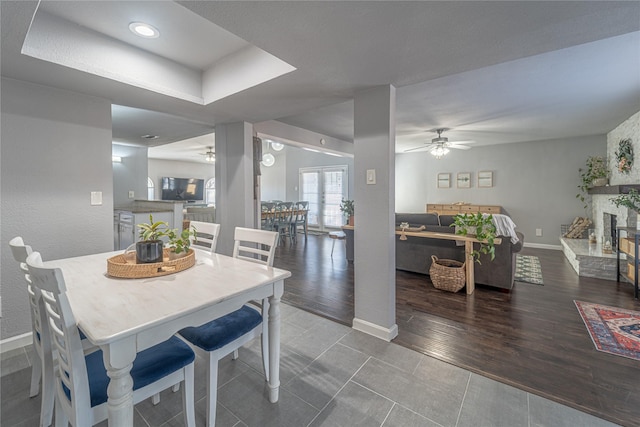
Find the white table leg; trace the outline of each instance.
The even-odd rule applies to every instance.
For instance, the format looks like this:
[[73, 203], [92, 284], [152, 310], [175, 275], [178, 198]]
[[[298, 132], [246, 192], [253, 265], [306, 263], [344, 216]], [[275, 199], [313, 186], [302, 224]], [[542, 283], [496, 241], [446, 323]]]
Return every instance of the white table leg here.
[[282, 292], [278, 293], [268, 298], [270, 304], [268, 313], [269, 355], [269, 380], [268, 384], [269, 390], [269, 399], [271, 403], [277, 402], [279, 398], [279, 369], [280, 347], [280, 296]]
[[130, 373], [136, 355], [135, 344], [135, 339], [130, 339], [129, 342], [123, 342], [115, 343], [110, 346], [103, 349], [103, 358], [106, 370], [110, 380], [107, 391], [108, 397], [107, 407], [108, 409], [108, 426], [133, 427], [133, 380]]

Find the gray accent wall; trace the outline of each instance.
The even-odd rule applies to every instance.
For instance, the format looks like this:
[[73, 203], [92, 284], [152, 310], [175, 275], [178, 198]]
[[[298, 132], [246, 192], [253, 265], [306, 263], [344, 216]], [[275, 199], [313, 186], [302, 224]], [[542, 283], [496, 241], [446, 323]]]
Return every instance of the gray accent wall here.
[[[211, 164], [157, 159], [148, 159], [148, 176], [154, 181], [155, 187], [155, 199], [160, 200], [162, 195], [161, 188], [161, 181], [162, 177], [195, 178], [202, 179], [206, 182], [210, 179], [215, 177], [215, 163]], [[145, 185], [145, 198], [146, 196], [146, 186], [147, 178], [146, 175], [144, 179]]]
[[[31, 331], [31, 318], [24, 279], [7, 245], [10, 239], [19, 235], [47, 260], [110, 251], [113, 246], [113, 207], [111, 105], [108, 100], [10, 79], [1, 78], [1, 180], [1, 283], [2, 311], [1, 340]], [[102, 191], [103, 204], [99, 206], [90, 206], [91, 191]]]
[[[122, 157], [122, 163], [113, 162], [113, 175], [114, 207], [120, 207], [125, 206], [136, 199], [143, 200], [147, 200], [147, 190], [148, 162], [147, 155], [148, 151], [147, 147], [142, 147], [128, 146], [117, 144], [113, 144], [113, 155]], [[134, 197], [129, 199], [129, 191], [134, 191]]]
[[[591, 155], [607, 156], [607, 142], [606, 135], [577, 138], [477, 147], [467, 150], [453, 150], [440, 161], [426, 151], [396, 155], [396, 212], [425, 212], [427, 203], [451, 203], [463, 201], [475, 204], [500, 205], [504, 207], [517, 225], [517, 229], [525, 234], [525, 244], [535, 244], [559, 246], [560, 225], [569, 223], [577, 216], [590, 216], [576, 196], [580, 182], [579, 168], [584, 167], [587, 157]], [[493, 171], [493, 188], [477, 188], [477, 171]], [[471, 172], [472, 188], [456, 189], [456, 176], [457, 172]], [[451, 173], [451, 189], [436, 188], [437, 173]], [[544, 231], [542, 237], [535, 237], [535, 231], [538, 227]]]

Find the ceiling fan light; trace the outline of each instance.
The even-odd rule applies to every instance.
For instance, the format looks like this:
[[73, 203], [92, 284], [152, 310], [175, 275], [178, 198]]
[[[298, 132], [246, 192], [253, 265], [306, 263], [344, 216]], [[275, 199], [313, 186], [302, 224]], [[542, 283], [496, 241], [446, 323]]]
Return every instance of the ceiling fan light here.
[[215, 154], [213, 153], [207, 153], [205, 159], [208, 162], [215, 162]]
[[438, 145], [430, 150], [430, 152], [436, 159], [440, 159], [444, 156], [449, 153], [449, 149], [441, 145]]

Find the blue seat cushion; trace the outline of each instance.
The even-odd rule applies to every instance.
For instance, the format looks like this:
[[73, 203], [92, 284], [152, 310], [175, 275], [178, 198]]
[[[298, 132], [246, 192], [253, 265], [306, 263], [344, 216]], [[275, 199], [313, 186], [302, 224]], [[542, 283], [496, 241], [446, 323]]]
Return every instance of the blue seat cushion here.
[[[193, 351], [186, 343], [174, 336], [162, 343], [152, 347], [137, 354], [130, 373], [133, 379], [133, 391], [144, 387], [190, 364], [195, 358]], [[91, 407], [96, 406], [106, 402], [108, 398], [107, 393], [107, 387], [110, 380], [104, 367], [102, 351], [97, 351], [85, 356], [91, 399]], [[70, 391], [64, 386], [68, 398], [70, 398]]]
[[262, 315], [256, 310], [245, 305], [240, 309], [198, 327], [190, 327], [182, 329], [179, 334], [190, 342], [206, 351], [212, 351], [220, 348], [235, 340], [250, 331], [262, 322]]

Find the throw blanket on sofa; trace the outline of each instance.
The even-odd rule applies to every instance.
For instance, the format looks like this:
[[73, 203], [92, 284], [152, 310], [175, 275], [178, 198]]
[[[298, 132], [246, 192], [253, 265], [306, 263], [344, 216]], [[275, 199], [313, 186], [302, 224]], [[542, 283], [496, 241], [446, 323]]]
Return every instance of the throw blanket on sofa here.
[[[510, 237], [512, 244], [518, 243], [519, 239], [516, 233], [516, 225], [509, 216], [502, 214], [493, 214], [493, 222], [496, 228], [496, 236]], [[457, 242], [457, 246], [463, 246], [464, 242]], [[456, 227], [456, 235], [457, 233], [458, 227]], [[483, 214], [485, 217], [489, 214]]]
[[497, 231], [497, 235], [505, 236], [510, 237], [513, 244], [516, 244], [519, 240], [515, 230], [516, 226], [515, 224], [509, 216], [502, 214], [493, 214], [493, 222], [496, 227]]

